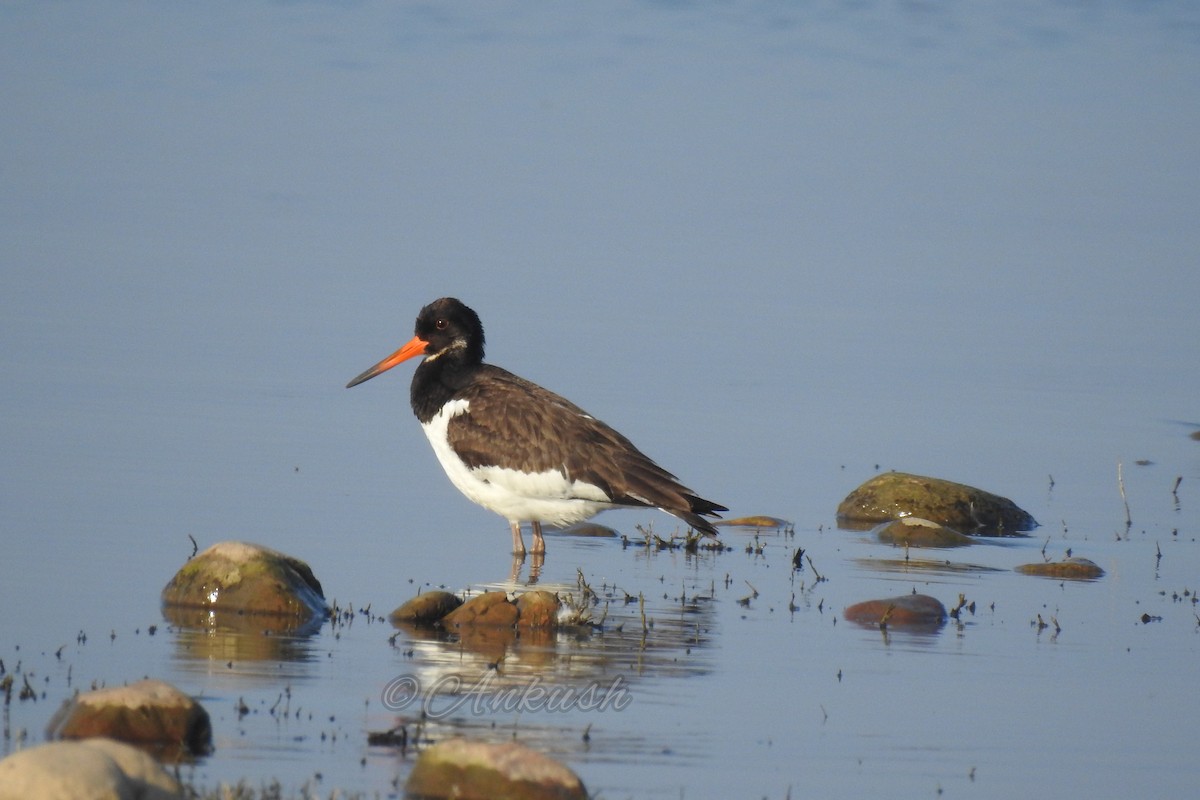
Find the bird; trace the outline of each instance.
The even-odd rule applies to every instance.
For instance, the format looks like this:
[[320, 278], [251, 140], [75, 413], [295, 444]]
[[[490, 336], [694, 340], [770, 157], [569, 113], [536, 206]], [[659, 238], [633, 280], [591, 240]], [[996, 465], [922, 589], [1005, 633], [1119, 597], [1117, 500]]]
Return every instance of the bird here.
[[346, 388], [354, 387], [412, 358], [424, 356], [414, 372], [410, 389], [411, 407], [449, 479], [468, 499], [504, 517], [510, 526], [514, 556], [523, 557], [526, 551], [519, 524], [531, 523], [533, 555], [545, 555], [542, 523], [562, 527], [586, 520], [604, 510], [622, 507], [655, 507], [675, 516], [706, 536], [716, 536], [716, 529], [705, 517], [717, 518], [728, 508], [701, 497], [643, 453], [626, 437], [562, 396], [484, 360], [485, 333], [478, 314], [460, 300], [446, 296], [423, 307], [417, 316], [412, 340], [350, 381]]

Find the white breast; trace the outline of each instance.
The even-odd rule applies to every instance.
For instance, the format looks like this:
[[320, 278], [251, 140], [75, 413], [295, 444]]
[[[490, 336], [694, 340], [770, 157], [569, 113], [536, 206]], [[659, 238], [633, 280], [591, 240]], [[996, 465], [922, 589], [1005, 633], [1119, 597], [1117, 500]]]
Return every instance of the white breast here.
[[528, 473], [503, 466], [505, 453], [495, 453], [495, 465], [472, 468], [467, 466], [449, 444], [447, 432], [450, 421], [458, 415], [469, 413], [469, 400], [458, 399], [447, 402], [428, 423], [421, 424], [440, 463], [451, 481], [467, 498], [502, 516], [511, 523], [527, 521], [539, 521], [561, 526], [584, 520], [614, 505], [599, 487], [584, 481], [569, 479], [564, 470], [550, 470], [538, 473]]

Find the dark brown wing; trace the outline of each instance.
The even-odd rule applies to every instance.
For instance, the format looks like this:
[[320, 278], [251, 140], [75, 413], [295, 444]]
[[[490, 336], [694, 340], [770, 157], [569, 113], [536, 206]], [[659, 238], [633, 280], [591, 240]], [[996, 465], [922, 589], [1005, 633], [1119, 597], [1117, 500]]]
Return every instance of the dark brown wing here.
[[615, 505], [654, 506], [677, 516], [701, 532], [715, 534], [715, 528], [700, 515], [715, 516], [726, 508], [701, 498], [636, 448], [626, 437], [566, 399], [498, 367], [484, 365], [474, 381], [454, 395], [469, 402], [469, 412], [452, 418], [447, 429], [450, 444], [469, 467], [495, 466], [497, 453], [504, 453], [505, 465], [532, 474], [556, 469], [570, 481], [581, 480], [600, 488]]

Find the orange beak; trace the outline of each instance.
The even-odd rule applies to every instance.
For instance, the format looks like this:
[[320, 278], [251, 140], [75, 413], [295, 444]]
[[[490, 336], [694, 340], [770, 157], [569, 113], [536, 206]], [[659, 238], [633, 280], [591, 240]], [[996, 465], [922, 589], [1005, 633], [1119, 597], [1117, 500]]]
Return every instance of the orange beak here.
[[350, 388], [368, 380], [388, 370], [402, 362], [416, 356], [425, 354], [428, 342], [416, 336], [394, 353], [368, 369], [349, 382], [346, 388]]

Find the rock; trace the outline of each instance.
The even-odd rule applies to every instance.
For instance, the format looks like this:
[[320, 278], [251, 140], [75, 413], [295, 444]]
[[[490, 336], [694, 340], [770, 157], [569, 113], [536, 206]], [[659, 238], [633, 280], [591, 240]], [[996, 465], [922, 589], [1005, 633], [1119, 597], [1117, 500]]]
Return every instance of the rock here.
[[430, 625], [438, 621], [462, 605], [463, 601], [459, 597], [449, 592], [437, 590], [422, 593], [406, 602], [392, 612], [389, 617], [392, 623], [409, 623]]
[[973, 544], [973, 539], [952, 529], [931, 521], [916, 517], [905, 517], [879, 526], [875, 532], [879, 541], [901, 546], [942, 548], [963, 546]]
[[518, 611], [516, 605], [508, 600], [507, 594], [503, 590], [484, 593], [471, 598], [442, 619], [442, 624], [446, 629], [451, 630], [467, 626], [512, 627], [518, 620]]
[[947, 612], [942, 603], [931, 596], [916, 594], [909, 594], [892, 598], [866, 601], [849, 606], [842, 612], [845, 620], [867, 625], [894, 627], [939, 625], [947, 618]]
[[554, 593], [542, 590], [534, 590], [522, 594], [515, 600], [519, 616], [517, 625], [522, 628], [544, 628], [556, 626], [561, 605], [558, 596]]
[[1036, 520], [1009, 500], [976, 488], [940, 479], [889, 471], [865, 482], [847, 496], [838, 507], [837, 516], [841, 527], [859, 528], [890, 520], [913, 516], [933, 521], [957, 530], [986, 535], [1011, 535], [1038, 527]]
[[321, 587], [308, 565], [302, 561], [259, 545], [231, 541], [216, 544], [190, 559], [162, 590], [163, 605], [240, 614], [265, 614], [308, 620], [325, 616], [328, 612]]
[[425, 798], [458, 798], [462, 800], [587, 800], [587, 792], [578, 776], [565, 765], [526, 746], [515, 742], [492, 744], [457, 738], [438, 743], [422, 751], [409, 775], [405, 788], [406, 795]]
[[713, 522], [715, 526], [754, 528], [787, 528], [792, 524], [788, 521], [783, 519], [765, 515], [753, 515]]
[[161, 746], [170, 757], [191, 754], [204, 754], [211, 750], [212, 729], [208, 713], [193, 699], [173, 686], [159, 680], [147, 679], [127, 686], [101, 689], [82, 693], [66, 701], [52, 717], [47, 727], [47, 737], [51, 739], [85, 739], [91, 737], [105, 737], [131, 743]]
[[134, 747], [108, 739], [95, 738], [79, 741], [48, 743], [14, 753], [0, 761], [0, 800], [145, 800], [174, 800], [185, 797], [182, 788], [152, 757]]
[[586, 522], [568, 526], [570, 527], [554, 530], [555, 533], [562, 535], [581, 537], [606, 538], [615, 538], [620, 535], [615, 529], [594, 523]]
[[1104, 576], [1104, 570], [1093, 562], [1085, 558], [1071, 557], [1059, 562], [1048, 562], [1027, 564], [1016, 567], [1016, 571], [1023, 574], [1059, 579], [1080, 580], [1094, 580]]

